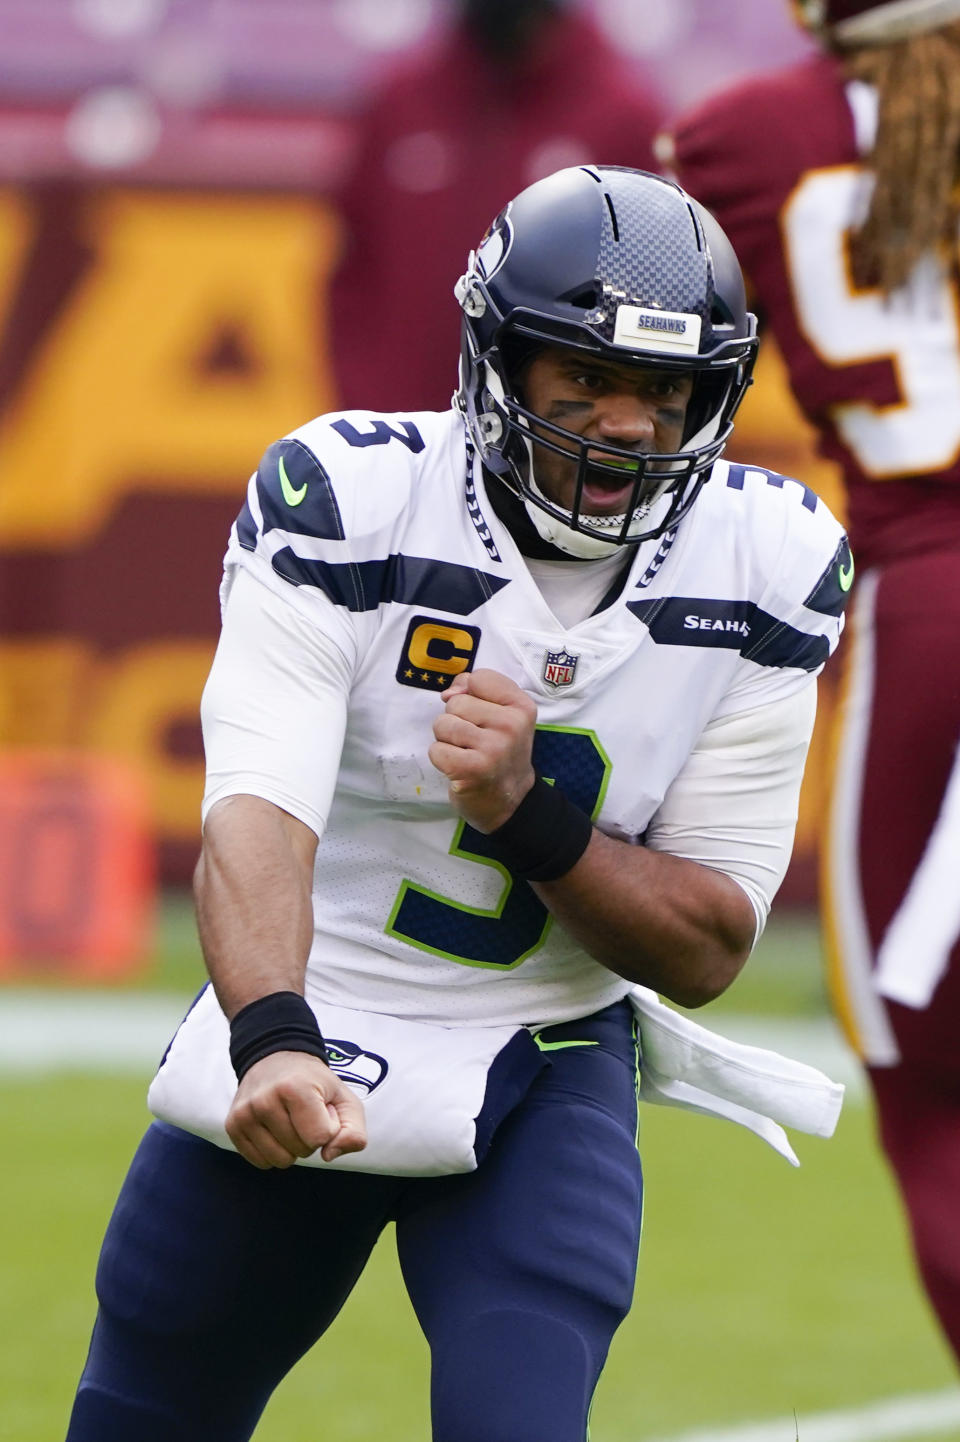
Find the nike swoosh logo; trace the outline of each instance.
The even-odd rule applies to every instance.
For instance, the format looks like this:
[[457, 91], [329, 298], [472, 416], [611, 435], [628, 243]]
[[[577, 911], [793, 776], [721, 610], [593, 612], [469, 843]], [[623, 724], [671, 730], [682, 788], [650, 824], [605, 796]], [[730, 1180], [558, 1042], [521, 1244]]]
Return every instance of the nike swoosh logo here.
[[838, 580], [840, 587], [843, 592], [849, 591], [852, 585], [854, 577], [854, 563], [852, 557], [847, 567], [840, 566], [838, 573]]
[[294, 489], [287, 475], [282, 455], [279, 460], [279, 475], [281, 491], [285, 502], [291, 507], [296, 507], [304, 500], [308, 487], [306, 481], [298, 489]]
[[563, 1040], [551, 1042], [545, 1041], [538, 1035], [533, 1035], [537, 1047], [544, 1052], [574, 1047], [593, 1046], [600, 1044], [595, 1040]]

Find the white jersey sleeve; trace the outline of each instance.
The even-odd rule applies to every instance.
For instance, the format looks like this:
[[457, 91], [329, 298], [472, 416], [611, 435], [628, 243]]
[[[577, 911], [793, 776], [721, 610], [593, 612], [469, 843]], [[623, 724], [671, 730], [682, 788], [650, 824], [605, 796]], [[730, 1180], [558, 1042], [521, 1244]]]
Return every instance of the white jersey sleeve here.
[[723, 872], [742, 887], [754, 908], [757, 920], [755, 942], [762, 932], [774, 896], [783, 879], [791, 856], [803, 771], [816, 713], [816, 684], [811, 680], [799, 693], [710, 722], [651, 821], [645, 844]]
[[315, 598], [313, 616], [309, 619], [243, 569], [234, 574], [225, 598], [221, 637], [200, 706], [208, 773], [201, 816], [205, 819], [213, 805], [229, 795], [251, 794], [269, 801], [306, 823], [320, 838], [326, 826], [340, 762], [355, 655], [344, 653], [342, 620], [335, 616], [333, 604], [327, 601], [335, 640], [316, 623], [326, 598]]

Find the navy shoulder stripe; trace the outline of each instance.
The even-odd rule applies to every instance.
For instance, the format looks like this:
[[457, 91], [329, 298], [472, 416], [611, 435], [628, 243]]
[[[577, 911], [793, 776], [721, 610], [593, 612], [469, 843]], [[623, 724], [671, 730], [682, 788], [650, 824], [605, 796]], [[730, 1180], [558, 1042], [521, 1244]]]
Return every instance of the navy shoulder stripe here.
[[843, 536], [833, 556], [804, 603], [807, 608], [824, 615], [839, 616], [845, 610], [854, 576], [854, 562], [847, 537]]
[[302, 558], [287, 547], [277, 552], [272, 562], [275, 571], [293, 584], [313, 586], [321, 590], [335, 603], [355, 612], [375, 610], [380, 604], [393, 601], [463, 616], [469, 615], [508, 583], [507, 579], [494, 576], [471, 567], [434, 559], [395, 554], [386, 558], [353, 563], [333, 563]]
[[343, 539], [344, 533], [340, 512], [329, 475], [312, 451], [299, 440], [287, 438], [276, 442], [267, 449], [260, 463], [256, 480], [257, 493], [263, 517], [263, 534], [275, 529], [326, 539]]
[[830, 646], [826, 636], [809, 634], [779, 620], [752, 602], [689, 597], [628, 601], [627, 608], [648, 626], [652, 639], [658, 644], [731, 649], [757, 664], [775, 667], [792, 667], [810, 671], [818, 669], [828, 658]]

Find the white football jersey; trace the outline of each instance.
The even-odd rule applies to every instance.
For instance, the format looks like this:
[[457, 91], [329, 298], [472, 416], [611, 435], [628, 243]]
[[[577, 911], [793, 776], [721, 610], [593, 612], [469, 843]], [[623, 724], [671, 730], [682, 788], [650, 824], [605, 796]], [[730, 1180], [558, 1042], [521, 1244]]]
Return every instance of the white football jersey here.
[[552, 614], [512, 538], [494, 512], [467, 448], [461, 418], [452, 411], [388, 417], [359, 412], [319, 417], [267, 449], [226, 552], [225, 599], [239, 571], [248, 572], [333, 645], [348, 682], [346, 729], [333, 796], [280, 802], [324, 833], [317, 851], [314, 891], [316, 934], [307, 972], [312, 996], [337, 1004], [443, 1022], [546, 1024], [586, 1014], [625, 995], [629, 984], [591, 959], [551, 916], [530, 886], [514, 880], [491, 855], [488, 840], [455, 815], [444, 779], [427, 758], [442, 692], [455, 673], [489, 667], [518, 682], [539, 707], [533, 762], [610, 835], [635, 844], [656, 831], [658, 813], [709, 725], [805, 694], [837, 641], [853, 568], [843, 531], [821, 500], [802, 484], [759, 469], [718, 462], [691, 511], [673, 533], [639, 547], [616, 599], [575, 625], [562, 626]]

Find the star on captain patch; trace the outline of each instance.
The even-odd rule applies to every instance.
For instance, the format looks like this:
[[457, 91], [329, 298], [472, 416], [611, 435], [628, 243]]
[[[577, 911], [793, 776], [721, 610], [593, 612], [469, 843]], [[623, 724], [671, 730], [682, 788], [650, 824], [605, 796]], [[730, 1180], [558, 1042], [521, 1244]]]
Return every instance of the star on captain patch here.
[[545, 683], [556, 690], [572, 684], [574, 680], [579, 657], [563, 649], [558, 651], [547, 651], [543, 669], [543, 679]]

